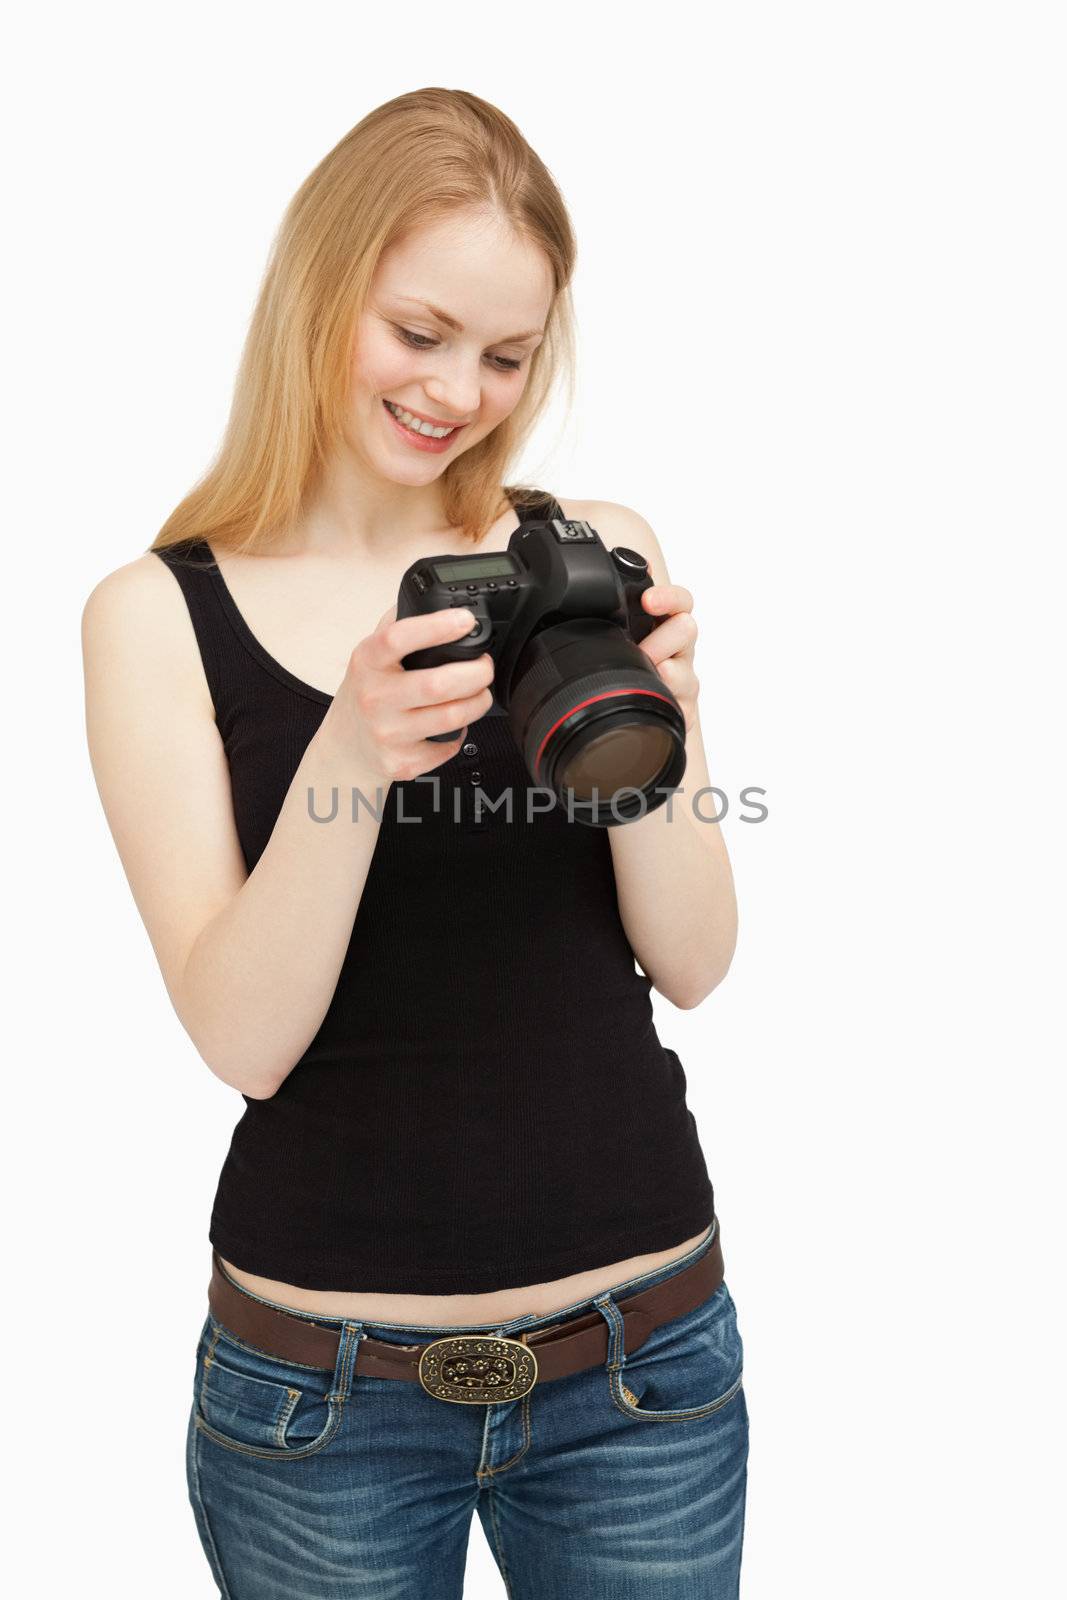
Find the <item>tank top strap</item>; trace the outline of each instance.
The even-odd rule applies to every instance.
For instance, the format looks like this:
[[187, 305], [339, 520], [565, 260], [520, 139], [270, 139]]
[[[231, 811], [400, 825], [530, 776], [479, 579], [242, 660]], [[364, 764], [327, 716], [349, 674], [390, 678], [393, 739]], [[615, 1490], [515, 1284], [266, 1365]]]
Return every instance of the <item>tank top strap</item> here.
[[182, 591], [191, 619], [217, 718], [223, 710], [226, 675], [224, 662], [228, 659], [229, 629], [218, 588], [221, 575], [207, 540], [195, 538], [153, 551], [172, 572]]

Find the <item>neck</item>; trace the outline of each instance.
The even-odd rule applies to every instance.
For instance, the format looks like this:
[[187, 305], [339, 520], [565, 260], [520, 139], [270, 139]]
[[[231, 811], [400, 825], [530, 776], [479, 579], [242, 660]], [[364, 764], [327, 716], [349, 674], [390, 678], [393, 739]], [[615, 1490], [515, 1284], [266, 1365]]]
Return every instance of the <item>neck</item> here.
[[394, 483], [371, 473], [350, 458], [330, 463], [309, 497], [293, 539], [293, 553], [310, 552], [326, 555], [363, 555], [369, 559], [407, 549], [425, 548], [427, 539], [446, 537], [448, 530], [439, 482], [411, 486]]

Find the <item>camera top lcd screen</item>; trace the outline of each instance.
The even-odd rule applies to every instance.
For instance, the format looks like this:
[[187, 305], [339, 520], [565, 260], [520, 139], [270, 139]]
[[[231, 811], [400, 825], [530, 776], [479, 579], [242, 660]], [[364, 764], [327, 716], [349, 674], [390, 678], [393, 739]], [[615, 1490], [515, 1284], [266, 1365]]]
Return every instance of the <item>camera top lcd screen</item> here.
[[514, 576], [518, 570], [513, 557], [504, 553], [479, 557], [465, 557], [453, 562], [434, 562], [433, 567], [438, 581], [446, 583], [459, 583], [485, 578], [505, 577]]

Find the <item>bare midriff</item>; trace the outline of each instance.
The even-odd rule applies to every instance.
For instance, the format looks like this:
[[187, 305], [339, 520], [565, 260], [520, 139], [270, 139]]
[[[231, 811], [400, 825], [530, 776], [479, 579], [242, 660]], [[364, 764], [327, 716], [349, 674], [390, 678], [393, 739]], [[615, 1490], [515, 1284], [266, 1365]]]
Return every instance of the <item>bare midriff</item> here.
[[481, 1293], [452, 1295], [322, 1291], [306, 1289], [246, 1272], [220, 1256], [223, 1267], [234, 1280], [257, 1295], [294, 1309], [369, 1322], [432, 1326], [505, 1322], [525, 1315], [546, 1316], [591, 1297], [627, 1279], [649, 1273], [687, 1253], [707, 1237], [708, 1228], [681, 1243], [657, 1252], [647, 1253], [543, 1283]]

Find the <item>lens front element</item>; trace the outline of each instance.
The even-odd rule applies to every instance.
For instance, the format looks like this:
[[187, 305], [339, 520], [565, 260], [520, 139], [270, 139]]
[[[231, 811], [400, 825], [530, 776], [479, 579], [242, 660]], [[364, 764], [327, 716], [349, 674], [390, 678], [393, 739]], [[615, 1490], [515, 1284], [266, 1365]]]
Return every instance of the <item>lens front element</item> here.
[[562, 789], [568, 789], [580, 800], [592, 800], [594, 789], [604, 798], [624, 787], [634, 787], [643, 790], [655, 784], [665, 772], [675, 748], [675, 740], [665, 727], [650, 720], [638, 723], [621, 721], [621, 712], [607, 718], [607, 727], [601, 733], [588, 726], [584, 737], [577, 740], [574, 754], [567, 753], [561, 758], [558, 768], [558, 781]]

